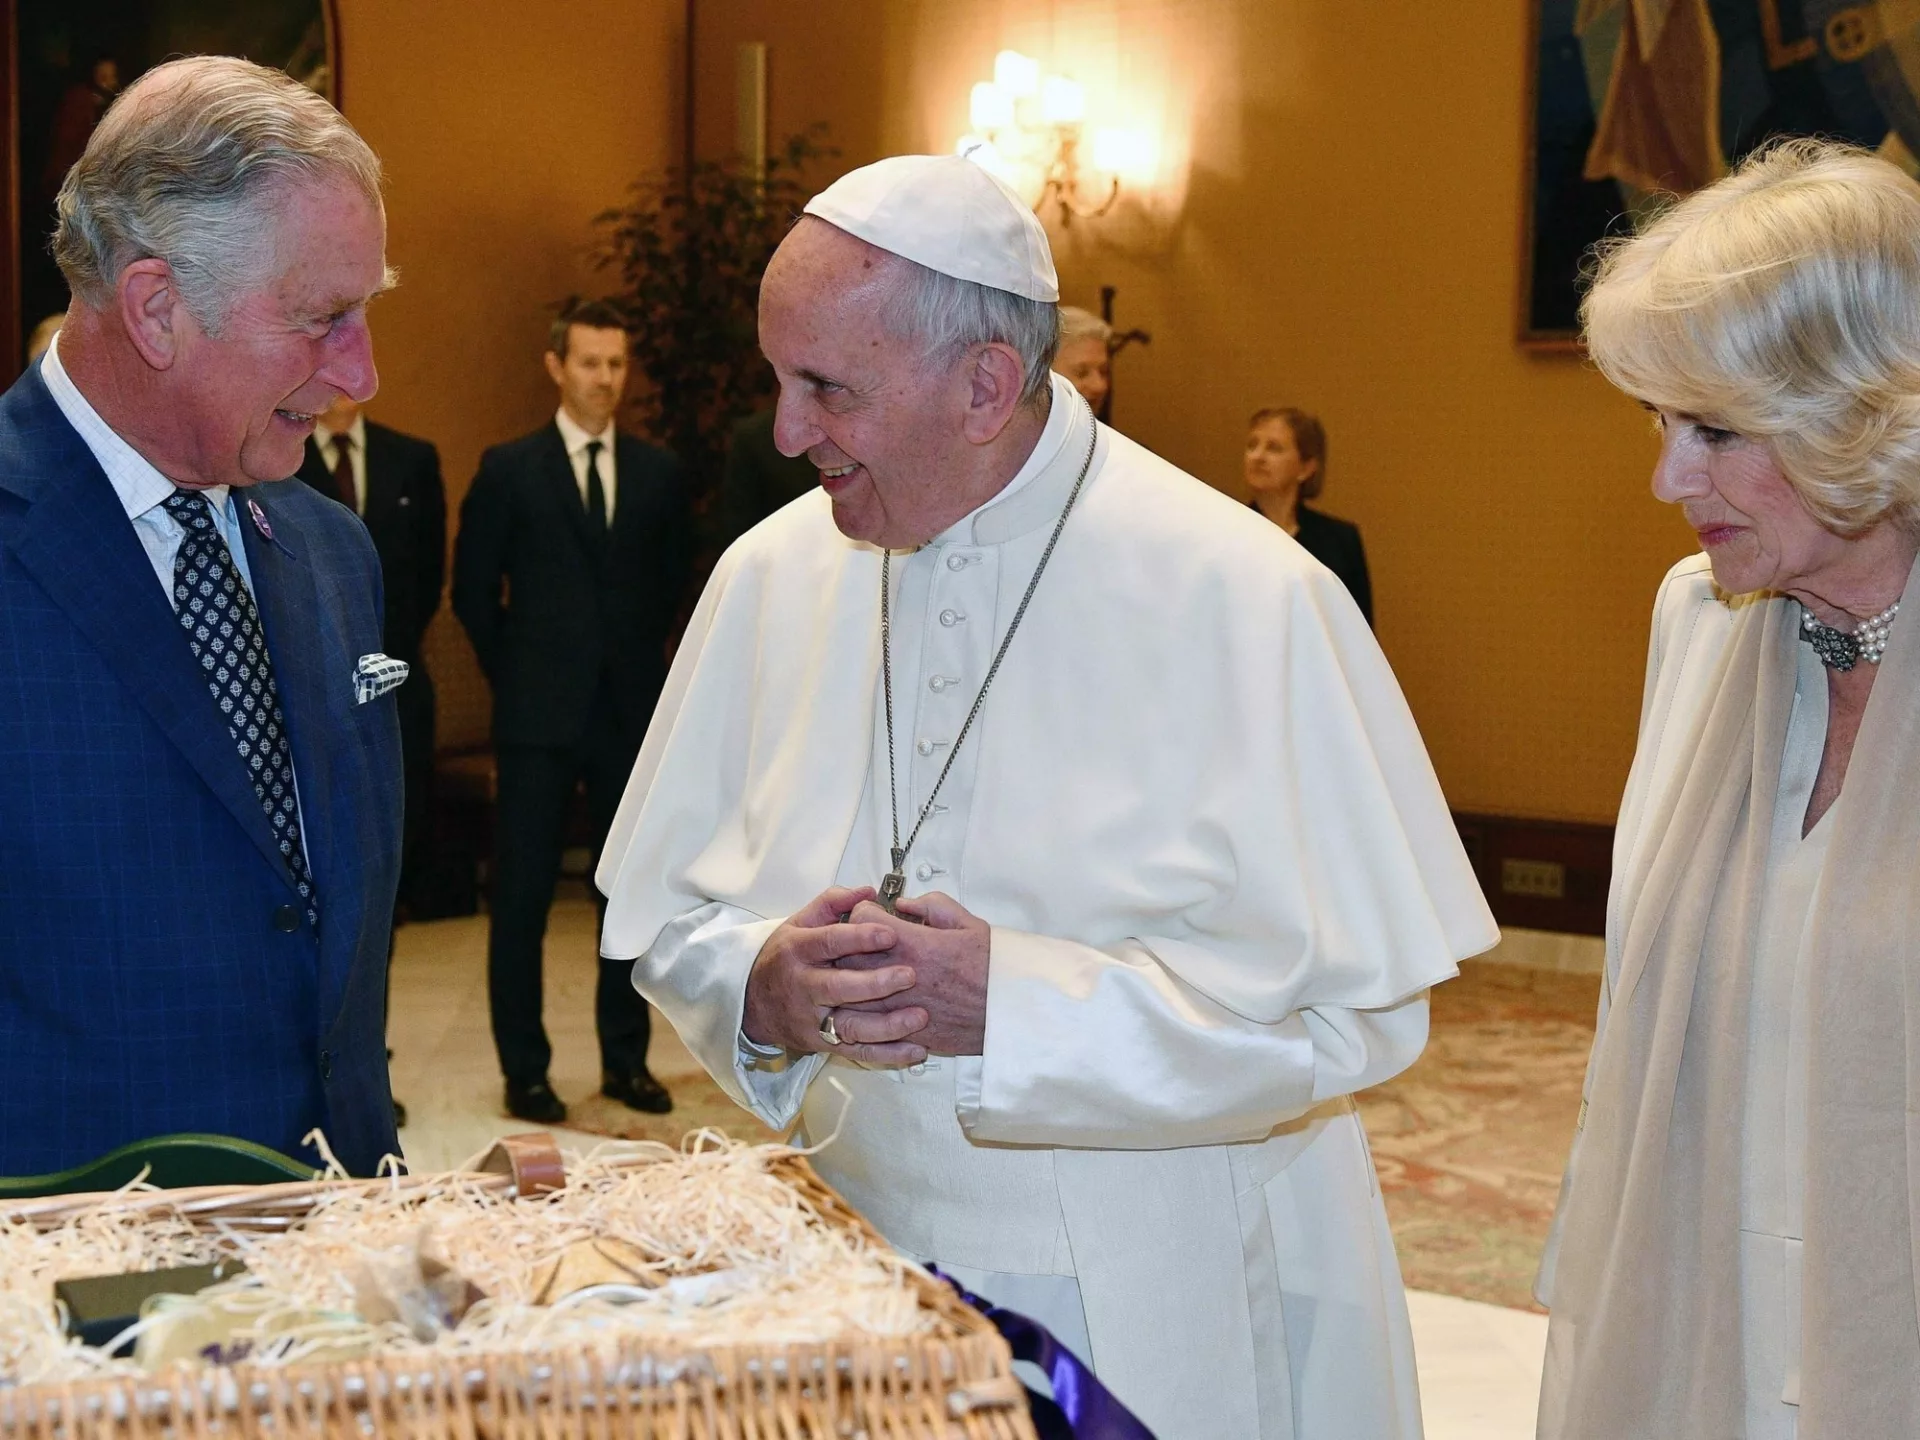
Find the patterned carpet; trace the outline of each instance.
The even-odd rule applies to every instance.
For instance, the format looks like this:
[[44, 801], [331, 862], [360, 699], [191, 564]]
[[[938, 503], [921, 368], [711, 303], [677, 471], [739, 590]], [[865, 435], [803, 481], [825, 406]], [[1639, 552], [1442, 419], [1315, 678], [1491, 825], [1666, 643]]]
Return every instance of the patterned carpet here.
[[1554, 1209], [1577, 1114], [1586, 1060], [1592, 1042], [1599, 978], [1467, 961], [1460, 978], [1434, 991], [1430, 1046], [1409, 1072], [1359, 1097], [1408, 1286], [1511, 1307], [1533, 1309], [1531, 1285]]
[[[1431, 1043], [1419, 1062], [1404, 1075], [1360, 1097], [1406, 1282], [1411, 1287], [1517, 1308], [1535, 1309], [1529, 1290], [1551, 1218], [1574, 1123], [1592, 1030], [1598, 978], [1468, 961], [1460, 978], [1434, 992]], [[677, 1108], [668, 1116], [639, 1115], [597, 1095], [573, 1103], [572, 1127], [601, 1135], [677, 1142], [689, 1130], [709, 1125], [745, 1139], [767, 1139], [769, 1134], [696, 1068], [661, 1074], [673, 1091]]]

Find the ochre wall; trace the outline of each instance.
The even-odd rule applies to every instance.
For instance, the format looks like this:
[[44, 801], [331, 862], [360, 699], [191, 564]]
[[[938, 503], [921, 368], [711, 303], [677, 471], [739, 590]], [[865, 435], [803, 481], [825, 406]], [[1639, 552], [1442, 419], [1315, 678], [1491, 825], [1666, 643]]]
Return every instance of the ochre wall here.
[[[381, 387], [368, 415], [438, 443], [454, 515], [485, 446], [526, 433], [552, 415], [557, 396], [540, 363], [553, 303], [571, 293], [601, 293], [608, 285], [587, 264], [592, 216], [621, 200], [629, 183], [678, 154], [682, 5], [676, 0], [576, 0], [566, 5], [532, 5], [504, 0], [338, 0], [344, 110], [382, 158], [386, 173], [390, 261], [401, 271], [401, 288], [376, 302], [372, 320]], [[484, 685], [452, 617], [443, 611], [429, 640], [429, 660], [441, 692], [441, 743], [483, 742], [487, 715]]]
[[1101, 283], [1119, 286], [1119, 319], [1155, 337], [1120, 357], [1115, 419], [1120, 428], [1206, 480], [1237, 494], [1244, 418], [1260, 404], [1300, 403], [1327, 421], [1332, 456], [1325, 506], [1362, 524], [1373, 566], [1380, 632], [1456, 808], [1556, 818], [1611, 821], [1631, 754], [1653, 587], [1692, 536], [1646, 489], [1654, 445], [1645, 417], [1574, 356], [1529, 356], [1513, 344], [1525, 144], [1527, 5], [1478, 0], [1439, 13], [1343, 0], [1063, 0], [1059, 3], [840, 0], [829, 6], [738, 0], [700, 13], [697, 133], [703, 152], [727, 151], [734, 140], [734, 48], [743, 39], [769, 42], [771, 130], [776, 138], [819, 118], [830, 122], [846, 168], [890, 152], [949, 149], [965, 125], [968, 88], [1009, 44], [1087, 82], [1090, 106], [1160, 132], [1169, 180], [1153, 218], [1130, 212], [1053, 231], [1067, 300], [1094, 307]]

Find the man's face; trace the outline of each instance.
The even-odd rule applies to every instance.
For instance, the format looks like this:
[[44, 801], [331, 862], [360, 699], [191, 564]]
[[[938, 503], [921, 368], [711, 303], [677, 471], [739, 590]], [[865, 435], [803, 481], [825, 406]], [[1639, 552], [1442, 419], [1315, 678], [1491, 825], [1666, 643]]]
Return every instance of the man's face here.
[[1098, 412], [1110, 389], [1110, 361], [1105, 341], [1097, 336], [1084, 336], [1060, 345], [1053, 368], [1073, 385], [1094, 411]]
[[961, 427], [969, 396], [964, 363], [929, 360], [918, 343], [892, 333], [882, 318], [899, 274], [894, 258], [821, 220], [806, 218], [784, 240], [765, 274], [759, 306], [760, 344], [781, 383], [773, 438], [784, 455], [805, 456], [818, 468], [838, 527], [847, 537], [894, 549], [923, 544], [956, 520], [951, 480], [954, 456], [966, 447]]
[[362, 407], [358, 401], [343, 392], [317, 417], [318, 423], [334, 434], [341, 434], [350, 429], [359, 415]]
[[573, 325], [567, 331], [567, 352], [564, 358], [549, 351], [545, 358], [548, 373], [560, 391], [562, 405], [572, 419], [590, 434], [600, 434], [614, 417], [625, 394], [628, 370], [628, 341], [624, 330]]
[[364, 403], [378, 388], [367, 318], [368, 303], [385, 287], [384, 214], [379, 206], [348, 181], [293, 185], [276, 198], [282, 214], [273, 236], [273, 278], [233, 303], [218, 336], [210, 335], [182, 310], [174, 382], [187, 436], [189, 475], [170, 477], [187, 486], [246, 485], [285, 478], [296, 472], [316, 416], [343, 395]]

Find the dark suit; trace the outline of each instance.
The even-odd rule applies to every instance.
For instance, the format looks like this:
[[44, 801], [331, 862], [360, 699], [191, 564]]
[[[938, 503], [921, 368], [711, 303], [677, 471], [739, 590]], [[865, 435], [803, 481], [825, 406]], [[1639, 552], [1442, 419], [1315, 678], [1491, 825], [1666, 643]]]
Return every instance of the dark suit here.
[[[551, 1053], [542, 1022], [541, 946], [562, 852], [566, 817], [577, 786], [584, 780], [596, 862], [667, 672], [666, 646], [682, 593], [693, 544], [686, 486], [678, 462], [668, 453], [621, 434], [615, 450], [616, 493], [609, 534], [596, 541], [560, 431], [553, 425], [486, 452], [462, 508], [455, 552], [452, 602], [491, 684], [498, 781], [495, 882], [490, 930], [489, 977], [495, 1038], [506, 1078], [522, 1085], [544, 1079]], [[596, 1008], [604, 1071], [627, 1073], [643, 1068], [648, 1040], [648, 1012], [630, 983], [629, 964], [603, 965]]]
[[[422, 866], [422, 846], [431, 807], [436, 697], [422, 654], [424, 635], [441, 602], [445, 574], [446, 508], [438, 453], [432, 444], [367, 420], [365, 424], [365, 497], [363, 519], [379, 557], [384, 583], [383, 649], [412, 668], [408, 681], [397, 691], [406, 794], [401, 895], [408, 896]], [[297, 477], [331, 498], [337, 494], [333, 473], [312, 437]]]
[[[305, 1132], [319, 1126], [347, 1168], [364, 1175], [397, 1146], [383, 1037], [383, 993], [401, 836], [399, 733], [394, 695], [356, 705], [352, 678], [358, 657], [380, 649], [380, 567], [365, 530], [348, 512], [293, 480], [254, 486], [238, 495], [248, 563], [290, 739], [305, 842], [322, 916], [318, 934], [300, 918], [289, 870], [172, 606], [108, 478], [49, 396], [36, 365], [0, 399], [0, 1176], [64, 1168], [141, 1137], [188, 1130], [235, 1134], [297, 1155]], [[257, 503], [273, 537], [246, 518]]]
[[1369, 573], [1359, 528], [1354, 524], [1299, 504], [1296, 513], [1298, 532], [1296, 538], [1304, 548], [1337, 576], [1348, 590], [1371, 627], [1374, 616]]
[[818, 470], [805, 456], [787, 457], [778, 450], [773, 437], [775, 414], [772, 410], [754, 413], [735, 423], [729, 431], [727, 455], [720, 492], [713, 507], [710, 541], [715, 552], [723, 551], [754, 525], [820, 484]]

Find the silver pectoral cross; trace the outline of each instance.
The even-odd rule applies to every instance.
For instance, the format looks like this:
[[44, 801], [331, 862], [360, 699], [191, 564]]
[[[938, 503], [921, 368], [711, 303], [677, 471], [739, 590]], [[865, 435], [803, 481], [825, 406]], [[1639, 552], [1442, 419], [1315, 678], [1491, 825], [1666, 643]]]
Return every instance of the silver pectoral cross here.
[[898, 846], [891, 849], [892, 869], [883, 879], [879, 888], [878, 901], [889, 914], [897, 913], [897, 902], [903, 893], [905, 882], [904, 869], [905, 851]]

